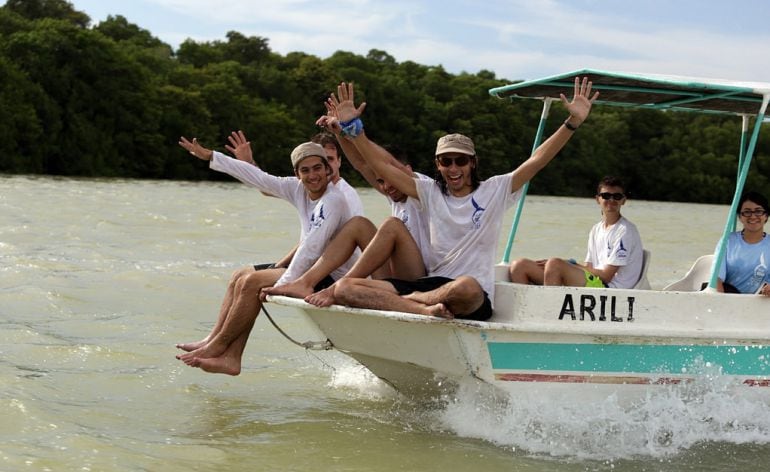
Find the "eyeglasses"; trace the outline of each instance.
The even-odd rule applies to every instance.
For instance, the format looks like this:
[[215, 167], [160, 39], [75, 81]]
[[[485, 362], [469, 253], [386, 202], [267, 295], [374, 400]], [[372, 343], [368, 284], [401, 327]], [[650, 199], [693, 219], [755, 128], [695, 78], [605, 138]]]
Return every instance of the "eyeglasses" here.
[[457, 157], [440, 156], [436, 157], [437, 162], [443, 167], [450, 167], [453, 162], [459, 167], [467, 165], [472, 157], [468, 155], [461, 155]]
[[739, 214], [743, 217], [759, 216], [760, 217], [765, 215], [768, 213], [763, 209], [756, 209], [752, 210], [742, 210]]
[[617, 193], [603, 192], [596, 195], [604, 200], [608, 200], [613, 199], [619, 201], [626, 197], [623, 193], [615, 192]]

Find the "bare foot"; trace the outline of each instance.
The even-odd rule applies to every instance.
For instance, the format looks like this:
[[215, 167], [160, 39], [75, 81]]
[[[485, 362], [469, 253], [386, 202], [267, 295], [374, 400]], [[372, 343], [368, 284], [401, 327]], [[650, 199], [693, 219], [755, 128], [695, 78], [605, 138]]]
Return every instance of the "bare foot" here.
[[202, 340], [196, 342], [176, 344], [176, 348], [189, 352], [193, 351], [202, 347], [209, 342], [209, 337], [207, 337]]
[[214, 342], [210, 342], [199, 348], [181, 355], [177, 355], [176, 358], [186, 363], [193, 358], [198, 358], [202, 359], [220, 357], [225, 351], [228, 346], [221, 346]]
[[327, 307], [333, 305], [336, 301], [334, 295], [334, 288], [335, 287], [331, 286], [311, 294], [305, 297], [305, 302], [306, 302], [319, 307]]
[[449, 319], [454, 319], [454, 316], [447, 308], [443, 303], [437, 303], [439, 304], [431, 305], [426, 307], [427, 314], [438, 317]]
[[194, 357], [184, 362], [186, 364], [192, 367], [200, 368], [205, 371], [211, 373], [220, 373], [235, 376], [239, 375], [241, 371], [241, 365], [239, 360], [231, 357], [221, 356], [222, 357], [208, 358], [200, 358]]
[[434, 305], [440, 303], [428, 294], [430, 292], [416, 292], [418, 291], [403, 295], [404, 298], [426, 305]]
[[303, 299], [313, 293], [313, 287], [302, 283], [297, 280], [280, 286], [266, 287], [262, 289], [262, 293], [273, 295], [283, 295], [296, 298], [301, 298]]

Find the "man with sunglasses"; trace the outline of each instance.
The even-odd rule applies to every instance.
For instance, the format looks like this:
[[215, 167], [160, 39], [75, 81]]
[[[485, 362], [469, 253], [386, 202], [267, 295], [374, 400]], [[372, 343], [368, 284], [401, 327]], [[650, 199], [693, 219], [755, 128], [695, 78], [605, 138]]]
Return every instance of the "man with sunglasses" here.
[[742, 195], [739, 201], [737, 213], [743, 227], [741, 231], [734, 232], [729, 235], [725, 252], [725, 256], [718, 275], [717, 290], [721, 292], [732, 293], [761, 294], [770, 297], [770, 249], [770, 239], [765, 231], [770, 206], [766, 197], [758, 192], [750, 191]]
[[380, 149], [366, 137], [360, 116], [366, 104], [355, 107], [353, 101], [353, 88], [351, 84], [338, 88], [340, 95], [335, 111], [345, 135], [351, 140], [372, 169], [405, 194], [418, 201], [428, 214], [430, 225], [431, 260], [427, 277], [412, 281], [394, 279], [382, 280], [343, 278], [336, 283], [334, 295], [338, 302], [354, 307], [379, 309], [454, 318], [485, 320], [492, 316], [495, 252], [504, 214], [520, 197], [520, 188], [552, 160], [586, 118], [598, 93], [591, 95], [592, 84], [585, 78], [581, 81], [576, 77], [572, 102], [562, 95], [561, 100], [570, 115], [563, 125], [534, 152], [532, 156], [512, 172], [482, 181], [477, 176], [478, 159], [473, 141], [462, 134], [449, 134], [439, 139], [436, 148], [436, 181], [415, 180], [387, 165]]
[[572, 260], [553, 258], [546, 260], [517, 259], [510, 264], [509, 271], [511, 281], [515, 283], [544, 285], [592, 287], [632, 288], [640, 277], [643, 264], [643, 248], [639, 232], [634, 224], [621, 215], [621, 207], [626, 201], [626, 189], [621, 180], [615, 177], [605, 177], [599, 183], [595, 199], [601, 210], [602, 220], [593, 227], [589, 235], [588, 246], [584, 264], [578, 264]]

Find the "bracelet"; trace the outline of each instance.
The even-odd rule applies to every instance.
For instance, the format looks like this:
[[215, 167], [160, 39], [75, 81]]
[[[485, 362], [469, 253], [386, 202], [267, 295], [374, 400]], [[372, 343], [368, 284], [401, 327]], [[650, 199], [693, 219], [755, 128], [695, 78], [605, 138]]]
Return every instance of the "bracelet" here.
[[353, 119], [345, 122], [340, 122], [341, 130], [341, 134], [348, 137], [353, 138], [357, 137], [364, 129], [363, 123], [360, 118], [357, 117]]
[[567, 129], [573, 132], [577, 130], [579, 126], [575, 126], [573, 125], [569, 122], [569, 118], [567, 118], [563, 124], [567, 127]]

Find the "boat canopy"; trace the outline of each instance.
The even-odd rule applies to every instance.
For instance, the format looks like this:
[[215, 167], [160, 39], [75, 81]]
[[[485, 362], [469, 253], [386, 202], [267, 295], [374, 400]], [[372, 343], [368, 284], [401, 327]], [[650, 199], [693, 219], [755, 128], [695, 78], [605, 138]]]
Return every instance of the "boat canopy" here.
[[558, 99], [561, 93], [570, 98], [573, 94], [575, 77], [587, 77], [593, 84], [593, 89], [601, 92], [596, 103], [606, 105], [708, 113], [731, 114], [755, 116], [759, 114], [764, 96], [770, 95], [770, 83], [755, 83], [713, 79], [647, 74], [619, 73], [588, 69], [584, 69], [539, 79], [530, 80], [491, 89], [488, 93], [499, 98], [530, 98], [543, 100], [547, 98]]
[[[610, 72], [591, 69], [584, 69], [571, 72], [494, 88], [489, 90], [490, 95], [503, 99], [528, 98], [544, 101], [543, 110], [533, 146], [533, 153], [540, 144], [552, 101], [559, 100], [561, 94], [569, 98], [573, 97], [575, 78], [587, 77], [592, 83], [592, 91], [599, 91], [600, 95], [594, 103], [600, 105], [718, 114], [738, 115], [742, 120], [742, 132], [738, 160], [738, 175], [730, 212], [717, 250], [709, 284], [710, 290], [716, 290], [718, 269], [722, 263], [729, 233], [735, 229], [735, 217], [752, 158], [770, 98], [770, 83], [758, 83], [662, 75]], [[503, 257], [502, 263], [508, 264], [513, 243], [529, 186], [528, 181], [522, 189], [522, 195], [518, 204]], [[749, 134], [749, 121], [750, 117], [755, 117], [754, 129]]]

